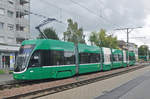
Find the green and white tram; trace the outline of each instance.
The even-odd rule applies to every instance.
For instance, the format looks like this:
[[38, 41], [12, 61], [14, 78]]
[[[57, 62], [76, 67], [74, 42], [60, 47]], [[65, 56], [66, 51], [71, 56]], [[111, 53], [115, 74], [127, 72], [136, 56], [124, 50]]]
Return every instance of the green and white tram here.
[[[27, 40], [23, 42], [20, 48], [17, 58], [16, 63], [16, 67], [13, 74], [14, 79], [21, 80], [29, 80], [46, 79], [53, 78], [55, 79], [60, 78], [64, 78], [73, 76], [77, 74], [89, 73], [90, 72], [102, 71], [110, 70], [114, 68], [126, 67], [128, 63], [127, 60], [127, 52], [122, 50], [107, 48], [102, 47], [100, 48], [96, 46], [90, 46], [83, 44], [79, 44], [75, 47], [74, 43], [48, 39], [41, 39], [37, 40]], [[130, 60], [129, 65], [134, 65], [135, 63], [135, 56], [133, 52], [129, 52], [129, 58]]]

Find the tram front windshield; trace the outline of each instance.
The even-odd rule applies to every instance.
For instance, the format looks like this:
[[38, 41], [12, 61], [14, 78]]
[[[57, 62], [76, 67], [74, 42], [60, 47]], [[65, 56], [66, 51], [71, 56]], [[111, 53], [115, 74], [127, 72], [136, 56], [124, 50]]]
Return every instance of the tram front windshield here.
[[22, 45], [19, 51], [16, 62], [16, 65], [15, 72], [19, 72], [24, 70], [26, 68], [26, 64], [29, 57], [34, 47], [34, 45], [24, 45], [23, 47]]

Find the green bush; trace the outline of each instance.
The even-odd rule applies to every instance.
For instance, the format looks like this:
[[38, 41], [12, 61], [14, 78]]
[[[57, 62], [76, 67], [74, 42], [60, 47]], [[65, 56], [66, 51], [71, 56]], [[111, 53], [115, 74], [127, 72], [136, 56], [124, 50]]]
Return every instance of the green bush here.
[[4, 74], [6, 72], [4, 70], [0, 70], [0, 74]]

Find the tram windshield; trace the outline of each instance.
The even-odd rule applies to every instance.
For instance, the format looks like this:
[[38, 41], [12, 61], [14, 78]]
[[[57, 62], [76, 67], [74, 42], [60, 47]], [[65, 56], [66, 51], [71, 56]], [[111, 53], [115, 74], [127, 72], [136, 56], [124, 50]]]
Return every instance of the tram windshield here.
[[16, 65], [15, 72], [23, 71], [26, 67], [27, 65], [26, 64], [29, 57], [34, 47], [34, 45], [24, 45], [23, 47], [22, 45], [19, 51], [16, 62]]

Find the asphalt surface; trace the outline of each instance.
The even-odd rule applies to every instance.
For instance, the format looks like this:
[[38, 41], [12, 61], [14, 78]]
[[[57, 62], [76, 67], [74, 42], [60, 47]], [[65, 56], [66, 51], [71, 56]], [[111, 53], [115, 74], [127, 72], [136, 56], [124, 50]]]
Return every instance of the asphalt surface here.
[[6, 81], [14, 80], [13, 79], [13, 75], [11, 74], [0, 74], [0, 83]]
[[121, 86], [114, 89], [108, 92], [103, 95], [100, 96], [94, 99], [150, 99], [150, 72], [147, 72], [147, 73], [132, 80], [131, 80], [128, 82], [122, 85]]

